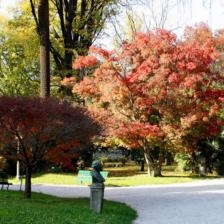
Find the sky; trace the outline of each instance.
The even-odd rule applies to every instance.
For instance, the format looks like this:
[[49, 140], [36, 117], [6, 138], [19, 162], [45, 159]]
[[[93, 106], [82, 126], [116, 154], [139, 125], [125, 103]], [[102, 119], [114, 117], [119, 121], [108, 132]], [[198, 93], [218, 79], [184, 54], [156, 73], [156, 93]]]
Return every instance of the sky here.
[[[212, 0], [211, 7], [209, 3], [210, 0], [193, 0], [191, 5], [187, 4], [183, 7], [179, 7], [175, 4], [176, 0], [156, 0], [154, 4], [153, 10], [155, 14], [161, 15], [161, 6], [167, 1], [169, 1], [168, 10], [167, 20], [165, 26], [166, 28], [171, 29], [178, 30], [180, 27], [191, 26], [195, 25], [197, 23], [203, 22], [207, 24], [214, 30], [219, 29], [224, 27], [224, 0]], [[146, 20], [152, 20], [150, 9], [144, 6], [145, 7], [140, 7], [133, 9], [140, 15], [145, 13]], [[189, 2], [189, 0], [185, 0], [183, 1]], [[203, 6], [203, 1], [205, 3]]]
[[[171, 4], [169, 6], [167, 20], [165, 24], [165, 28], [170, 29], [177, 33], [180, 36], [183, 32], [183, 27], [188, 26], [192, 26], [198, 23], [202, 22], [206, 23], [214, 30], [224, 28], [224, 0], [213, 0], [212, 7], [209, 7], [209, 0], [207, 0], [207, 4], [203, 6], [203, 0], [192, 0], [192, 5], [181, 8], [181, 7], [177, 8], [173, 3], [174, 0], [169, 0]], [[19, 0], [0, 0], [0, 14], [6, 16], [10, 16], [10, 7], [16, 7]], [[147, 24], [150, 24], [151, 29], [153, 26], [152, 19], [150, 9], [146, 7], [135, 7], [134, 10], [139, 16], [139, 18], [144, 18]], [[168, 0], [156, 0], [153, 9], [155, 13], [160, 14], [161, 10], [161, 4]], [[107, 26], [107, 31], [112, 37], [107, 37], [98, 42], [109, 44], [107, 43], [111, 42], [110, 38], [113, 38], [114, 34], [110, 25]], [[121, 17], [119, 20], [122, 21], [121, 24], [125, 30], [125, 24], [124, 21], [126, 20]]]
[[[187, 4], [181, 7], [176, 5], [176, 0], [155, 0], [153, 7], [152, 5], [148, 7], [144, 6], [140, 7], [133, 7], [134, 12], [139, 15], [138, 17], [143, 19], [147, 24], [149, 28], [154, 28], [155, 24], [153, 23], [152, 14], [152, 8], [155, 15], [158, 15], [157, 19], [161, 19], [161, 9], [165, 2], [169, 1], [167, 19], [165, 23], [164, 28], [171, 30], [176, 33], [179, 37], [183, 35], [184, 28], [187, 26], [193, 26], [202, 22], [208, 24], [213, 31], [224, 28], [224, 0], [211, 0], [213, 4], [209, 4], [210, 0], [192, 0], [192, 4]], [[122, 26], [125, 31], [127, 25], [123, 22]], [[111, 32], [111, 36], [115, 36], [115, 33]], [[109, 41], [104, 40], [103, 42], [109, 43]], [[119, 19], [122, 21], [125, 21], [125, 19]], [[189, 2], [189, 0], [185, 0], [183, 1]], [[205, 3], [203, 6], [203, 1]], [[109, 32], [111, 30], [108, 28]], [[150, 0], [147, 1], [150, 2]]]
[[16, 5], [18, 1], [19, 0], [0, 0], [0, 13], [5, 15], [9, 15], [9, 8], [15, 6], [16, 6]]
[[193, 25], [196, 23], [204, 22], [208, 24], [213, 30], [219, 29], [224, 27], [224, 0], [213, 0], [212, 2], [211, 9], [210, 6], [209, 1], [207, 0], [207, 4], [203, 6], [202, 1], [203, 0], [193, 0], [191, 8], [190, 8], [186, 10], [175, 9], [179, 12], [175, 14], [170, 16], [170, 18], [174, 18], [168, 21], [169, 25], [174, 20], [176, 20], [177, 16], [182, 19], [181, 20], [183, 25]]
[[[215, 29], [220, 28], [224, 25], [224, 0], [213, 0], [213, 2], [211, 10], [209, 8], [209, 3], [208, 5], [203, 7], [201, 3], [202, 3], [203, 0], [193, 0], [192, 2], [191, 13], [189, 9], [184, 11], [180, 9], [176, 10], [174, 6], [173, 9], [169, 14], [169, 19], [168, 24], [173, 23], [173, 20], [178, 20], [176, 19], [182, 17], [181, 20], [182, 21], [188, 25], [191, 25], [202, 21], [207, 23], [212, 27]], [[5, 15], [9, 15], [10, 7], [16, 6], [19, 0], [0, 0], [0, 13]], [[163, 0], [158, 0], [154, 1], [157, 2], [155, 8], [161, 8], [161, 3], [165, 1]], [[141, 11], [146, 10], [144, 9], [140, 8], [136, 11]], [[174, 14], [170, 15], [172, 12]]]

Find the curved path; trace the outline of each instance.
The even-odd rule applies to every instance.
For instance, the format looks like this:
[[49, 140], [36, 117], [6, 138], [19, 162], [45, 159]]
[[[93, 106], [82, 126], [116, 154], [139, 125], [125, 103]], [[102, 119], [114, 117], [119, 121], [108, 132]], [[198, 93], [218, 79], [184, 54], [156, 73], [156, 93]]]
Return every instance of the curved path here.
[[[138, 211], [138, 219], [133, 223], [138, 224], [220, 224], [224, 223], [224, 214], [223, 210], [224, 206], [224, 179], [217, 179], [215, 180], [208, 180], [182, 184], [162, 185], [130, 187], [118, 187], [114, 188], [110, 187], [106, 188], [105, 193], [105, 198], [122, 202], [124, 202]], [[33, 186], [33, 191], [64, 197], [89, 197], [89, 188], [80, 186], [52, 185], [44, 185], [41, 184]], [[18, 189], [18, 185], [14, 185], [11, 189]]]

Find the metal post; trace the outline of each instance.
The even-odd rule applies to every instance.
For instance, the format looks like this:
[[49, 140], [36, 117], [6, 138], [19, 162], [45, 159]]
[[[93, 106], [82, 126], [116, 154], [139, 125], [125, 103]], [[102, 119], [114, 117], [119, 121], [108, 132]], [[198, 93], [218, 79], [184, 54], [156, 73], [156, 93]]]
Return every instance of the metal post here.
[[[16, 179], [19, 180], [20, 180], [20, 162], [17, 157], [16, 171]], [[17, 156], [19, 154], [20, 148], [19, 141], [17, 138]]]

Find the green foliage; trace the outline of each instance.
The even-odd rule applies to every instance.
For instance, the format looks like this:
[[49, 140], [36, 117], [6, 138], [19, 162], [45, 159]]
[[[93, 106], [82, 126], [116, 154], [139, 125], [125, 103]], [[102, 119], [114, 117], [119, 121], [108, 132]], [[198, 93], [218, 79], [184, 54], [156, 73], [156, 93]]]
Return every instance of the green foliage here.
[[62, 170], [60, 166], [56, 165], [55, 165], [51, 167], [50, 172], [53, 173], [57, 173], [62, 172]]
[[103, 211], [101, 215], [97, 215], [89, 209], [89, 199], [66, 199], [35, 193], [33, 195], [33, 199], [25, 200], [21, 192], [6, 191], [2, 191], [0, 195], [0, 202], [1, 206], [0, 213], [0, 223], [15, 224], [19, 223], [20, 224], [61, 224], [65, 223], [76, 224], [88, 224], [92, 223], [99, 224], [115, 224], [113, 223], [122, 224], [131, 224], [136, 217], [136, 212], [124, 204], [116, 202], [105, 201], [104, 207]]
[[[197, 174], [205, 175], [208, 173], [216, 172], [219, 175], [224, 175], [224, 139], [222, 135], [222, 134], [218, 136], [217, 136], [210, 140], [209, 139], [203, 140], [201, 140], [198, 144], [198, 151], [194, 153], [190, 154], [184, 153], [177, 153], [175, 156], [175, 160], [178, 164], [178, 169], [181, 171], [191, 171]], [[203, 171], [203, 173], [201, 173], [201, 168]]]
[[105, 156], [103, 157], [99, 157], [98, 159], [102, 161], [104, 163], [109, 162], [109, 158]]
[[210, 142], [210, 145], [213, 151], [212, 157], [213, 161], [213, 170], [217, 172], [217, 174], [222, 175], [224, 175], [224, 140], [223, 135], [217, 136], [219, 137], [214, 138], [212, 142]]
[[12, 96], [19, 95], [37, 95], [39, 86], [39, 64], [38, 59], [39, 55], [38, 44], [38, 39], [36, 35], [35, 30], [30, 21], [28, 17], [24, 14], [16, 14], [12, 19], [4, 21], [1, 25], [0, 32], [0, 91], [0, 95], [8, 95]]
[[177, 153], [175, 156], [174, 160], [176, 161], [178, 165], [177, 168], [180, 171], [191, 171], [192, 167], [192, 165], [191, 160], [189, 155], [185, 153]]
[[214, 169], [217, 173], [218, 174], [223, 176], [224, 174], [224, 166], [223, 155], [222, 158], [218, 158], [214, 164]]

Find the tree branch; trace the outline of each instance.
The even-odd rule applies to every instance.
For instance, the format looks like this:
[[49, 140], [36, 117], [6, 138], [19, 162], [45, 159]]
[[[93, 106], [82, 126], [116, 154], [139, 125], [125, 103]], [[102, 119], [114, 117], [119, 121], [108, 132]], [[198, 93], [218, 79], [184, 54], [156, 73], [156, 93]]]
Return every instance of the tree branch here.
[[35, 9], [35, 4], [33, 0], [30, 0], [31, 11], [36, 24], [36, 28], [38, 35], [40, 33], [39, 26], [39, 22]]

